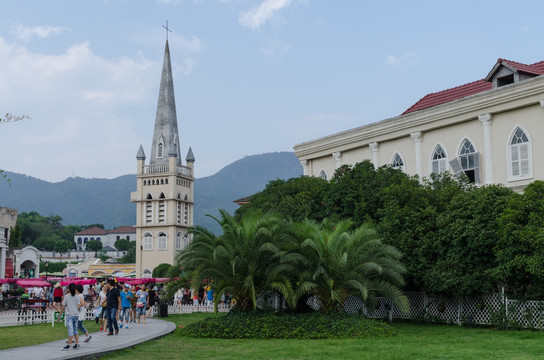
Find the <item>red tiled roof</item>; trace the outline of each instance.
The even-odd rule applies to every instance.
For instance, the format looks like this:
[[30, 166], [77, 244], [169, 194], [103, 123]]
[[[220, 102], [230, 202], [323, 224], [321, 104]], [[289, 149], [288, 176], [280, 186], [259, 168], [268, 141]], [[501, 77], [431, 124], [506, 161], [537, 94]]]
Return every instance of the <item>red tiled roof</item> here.
[[536, 75], [540, 75], [544, 74], [544, 61], [542, 61], [532, 64], [529, 65], [504, 59], [499, 58], [496, 63], [505, 63], [518, 70], [518, 71], [532, 74]]
[[74, 235], [104, 235], [108, 234], [108, 232], [101, 228], [95, 226], [90, 228], [89, 228], [79, 232]]
[[121, 226], [109, 232], [110, 233], [136, 233], [136, 230], [134, 226]]
[[[403, 115], [460, 99], [472, 95], [491, 90], [492, 86], [492, 82], [482, 79], [473, 82], [438, 92], [429, 94], [425, 96], [401, 114]], [[535, 75], [544, 75], [544, 61], [542, 61], [529, 65], [499, 58], [492, 72], [501, 64], [505, 64], [518, 70], [518, 71]]]

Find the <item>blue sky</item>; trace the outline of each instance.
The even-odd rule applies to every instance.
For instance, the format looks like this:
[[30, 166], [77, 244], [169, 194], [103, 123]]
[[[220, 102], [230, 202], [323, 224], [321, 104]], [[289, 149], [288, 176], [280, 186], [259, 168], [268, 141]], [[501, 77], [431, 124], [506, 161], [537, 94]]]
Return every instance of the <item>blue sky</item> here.
[[515, 6], [507, 1], [467, 1], [443, 2], [432, 1], [292, 0], [187, 0], [177, 1], [65, 0], [7, 1], [0, 1], [0, 113], [27, 114], [33, 119], [0, 124], [0, 168], [52, 181], [60, 181], [71, 176], [109, 178], [135, 172], [137, 151], [140, 143], [149, 155], [165, 40], [163, 25], [167, 19], [172, 32], [169, 37], [173, 66], [181, 148], [184, 155], [191, 145], [196, 158], [195, 177], [209, 176], [243, 156], [275, 151], [291, 151], [295, 144], [398, 115], [427, 93], [439, 91], [485, 77], [499, 57], [526, 63], [544, 60], [541, 48], [543, 1], [525, 2]]

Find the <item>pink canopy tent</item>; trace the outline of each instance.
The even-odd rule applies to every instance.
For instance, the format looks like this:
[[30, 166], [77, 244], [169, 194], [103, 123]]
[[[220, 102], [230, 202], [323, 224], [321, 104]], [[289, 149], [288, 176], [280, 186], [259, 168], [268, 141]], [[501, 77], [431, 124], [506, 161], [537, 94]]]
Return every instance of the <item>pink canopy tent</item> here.
[[50, 283], [40, 279], [17, 279], [16, 284], [22, 287], [49, 287], [53, 286]]
[[1, 279], [0, 280], [0, 284], [9, 283], [15, 283], [20, 279], [12, 278], [3, 278]]
[[[132, 285], [139, 285], [149, 283], [158, 283], [167, 282], [171, 279], [169, 278], [138, 278], [134, 279], [128, 279], [124, 281], [127, 284]], [[118, 281], [122, 281], [124, 280], [119, 280], [122, 278], [117, 278]]]
[[87, 285], [94, 284], [97, 282], [96, 279], [80, 279], [72, 280], [72, 278], [68, 278], [60, 282], [61, 286], [67, 286], [71, 283], [73, 283], [76, 285]]

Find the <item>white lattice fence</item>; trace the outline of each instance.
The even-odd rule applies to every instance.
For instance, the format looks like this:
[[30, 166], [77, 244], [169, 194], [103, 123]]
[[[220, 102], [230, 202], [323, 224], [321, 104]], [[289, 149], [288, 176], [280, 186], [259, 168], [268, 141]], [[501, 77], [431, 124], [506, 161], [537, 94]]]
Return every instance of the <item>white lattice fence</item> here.
[[517, 326], [525, 328], [531, 328], [540, 329], [544, 328], [544, 302], [538, 301], [525, 301], [506, 299], [506, 313], [510, 326]]

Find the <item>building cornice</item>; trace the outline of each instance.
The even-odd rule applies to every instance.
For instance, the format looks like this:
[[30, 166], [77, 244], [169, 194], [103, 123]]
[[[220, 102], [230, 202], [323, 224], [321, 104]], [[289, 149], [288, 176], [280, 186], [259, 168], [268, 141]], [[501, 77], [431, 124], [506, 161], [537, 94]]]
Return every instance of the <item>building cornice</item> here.
[[333, 151], [343, 151], [363, 146], [367, 146], [374, 141], [381, 142], [407, 136], [414, 132], [420, 131], [424, 132], [437, 128], [477, 119], [479, 115], [487, 113], [494, 114], [539, 103], [544, 93], [544, 75], [521, 82], [494, 89], [426, 109], [390, 118], [366, 125], [295, 145], [294, 150], [297, 157], [302, 160], [315, 158], [328, 155]]

